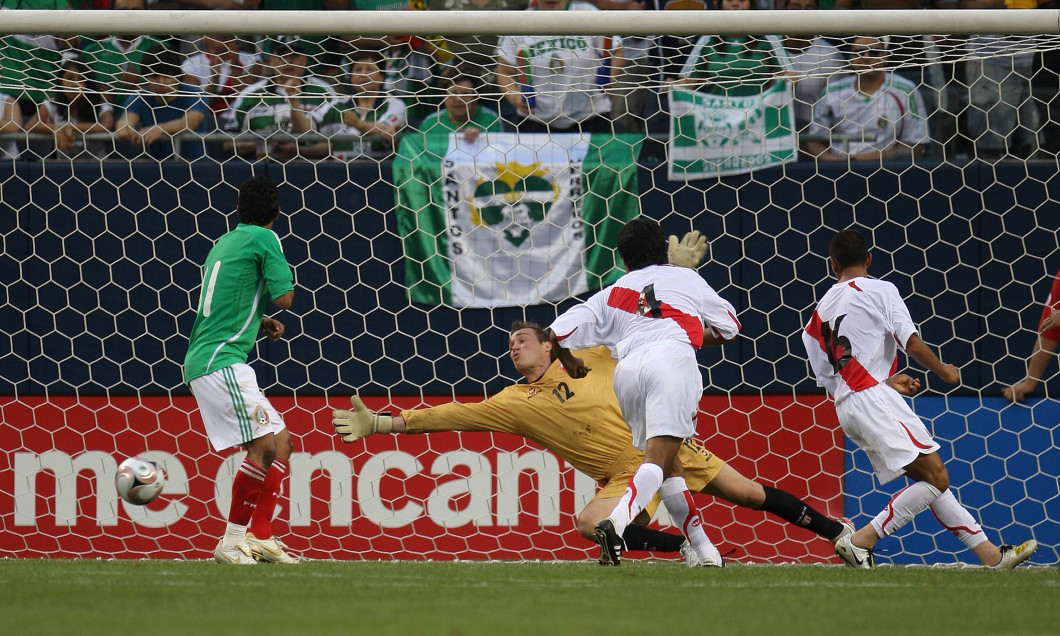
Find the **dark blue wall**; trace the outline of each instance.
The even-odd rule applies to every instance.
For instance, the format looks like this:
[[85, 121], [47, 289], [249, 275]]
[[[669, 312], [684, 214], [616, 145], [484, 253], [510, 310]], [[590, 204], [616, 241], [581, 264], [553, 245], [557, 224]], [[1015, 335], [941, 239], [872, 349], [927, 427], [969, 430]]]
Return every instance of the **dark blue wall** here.
[[[701, 354], [714, 390], [813, 392], [798, 335], [816, 296], [829, 285], [824, 254], [831, 234], [856, 222], [874, 233], [874, 274], [891, 279], [906, 298], [927, 342], [941, 345], [943, 358], [964, 367], [965, 392], [984, 389], [989, 395], [1020, 376], [1050, 275], [1060, 266], [1056, 233], [1060, 212], [1056, 163], [841, 167], [799, 163], [727, 179], [679, 184], [665, 180], [665, 165], [641, 168], [642, 211], [661, 220], [670, 233], [700, 228], [711, 240], [711, 259], [701, 272], [738, 308], [744, 327], [740, 343]], [[237, 185], [252, 172], [246, 164], [205, 165], [134, 163], [91, 164], [8, 162], [0, 166], [0, 326], [0, 394], [184, 392], [180, 371], [200, 281], [200, 265], [213, 241], [232, 226]], [[292, 310], [279, 315], [289, 326], [284, 341], [259, 345], [257, 368], [267, 390], [282, 392], [391, 391], [397, 394], [494, 392], [515, 376], [505, 355], [510, 321], [526, 317], [547, 323], [558, 311], [552, 306], [497, 310], [456, 310], [410, 304], [403, 290], [402, 252], [393, 215], [389, 165], [327, 163], [258, 166], [282, 184], [283, 218], [276, 227], [295, 272], [298, 290]]]

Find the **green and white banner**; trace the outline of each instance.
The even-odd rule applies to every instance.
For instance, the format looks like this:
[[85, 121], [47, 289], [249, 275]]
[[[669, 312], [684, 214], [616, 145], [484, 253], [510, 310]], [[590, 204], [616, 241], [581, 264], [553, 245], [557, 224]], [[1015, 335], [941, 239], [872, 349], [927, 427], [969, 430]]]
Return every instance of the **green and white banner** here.
[[639, 212], [636, 160], [643, 138], [636, 135], [612, 135], [483, 133], [471, 144], [461, 134], [427, 135], [412, 133], [404, 138], [392, 167], [397, 194], [397, 220], [404, 247], [406, 282], [411, 301], [460, 307], [504, 307], [556, 302], [610, 284], [624, 272], [615, 248], [619, 229]]
[[698, 92], [675, 86], [670, 91], [671, 128], [668, 149], [668, 178], [674, 182], [746, 173], [756, 169], [795, 161], [797, 157], [797, 140], [793, 124], [793, 92], [789, 81], [779, 79], [764, 93], [739, 97]]

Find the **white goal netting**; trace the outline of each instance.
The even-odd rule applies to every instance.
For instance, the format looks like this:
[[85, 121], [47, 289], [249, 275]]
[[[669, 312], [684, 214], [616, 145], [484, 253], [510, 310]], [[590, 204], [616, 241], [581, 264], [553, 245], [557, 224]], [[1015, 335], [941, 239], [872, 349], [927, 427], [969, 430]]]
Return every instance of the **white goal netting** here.
[[[701, 274], [737, 308], [744, 329], [736, 343], [699, 354], [706, 387], [698, 431], [706, 446], [748, 477], [789, 491], [831, 516], [866, 523], [901, 486], [876, 482], [867, 460], [840, 432], [833, 408], [810, 377], [799, 333], [831, 279], [824, 255], [834, 232], [856, 225], [871, 238], [873, 274], [897, 284], [926, 340], [963, 371], [961, 386], [951, 389], [901, 357], [899, 367], [922, 379], [926, 389], [912, 403], [939, 440], [955, 491], [997, 544], [1035, 537], [1044, 546], [1033, 561], [1053, 564], [1060, 539], [1059, 411], [1048, 390], [1055, 363], [1021, 406], [1008, 403], [1001, 390], [1025, 378], [1042, 308], [1059, 265], [1057, 231], [1060, 220], [1060, 41], [1057, 11], [942, 12], [641, 12], [595, 11], [575, 3], [558, 22], [545, 12], [354, 12], [126, 13], [5, 11], [0, 22], [0, 325], [0, 557], [208, 557], [223, 529], [239, 454], [214, 454], [181, 373], [207, 251], [233, 225], [237, 188], [249, 175], [266, 174], [279, 184], [282, 214], [275, 228], [295, 274], [296, 296], [282, 341], [259, 340], [250, 364], [296, 440], [275, 528], [292, 550], [317, 559], [584, 559], [597, 554], [573, 523], [597, 485], [553, 452], [508, 433], [458, 432], [376, 437], [347, 446], [331, 434], [331, 412], [358, 391], [372, 409], [392, 411], [483, 399], [522, 379], [507, 358], [508, 330], [515, 319], [547, 324], [570, 303], [613, 281], [622, 270], [613, 243], [623, 222], [641, 213], [658, 220], [669, 234], [700, 230], [711, 242]], [[711, 537], [732, 560], [837, 563], [830, 543], [774, 518], [701, 495], [696, 498]], [[961, 544], [928, 514], [878, 546], [877, 562], [944, 563], [971, 559]], [[159, 459], [170, 476], [162, 497], [142, 509], [118, 501], [112, 481], [118, 462], [139, 453]]]

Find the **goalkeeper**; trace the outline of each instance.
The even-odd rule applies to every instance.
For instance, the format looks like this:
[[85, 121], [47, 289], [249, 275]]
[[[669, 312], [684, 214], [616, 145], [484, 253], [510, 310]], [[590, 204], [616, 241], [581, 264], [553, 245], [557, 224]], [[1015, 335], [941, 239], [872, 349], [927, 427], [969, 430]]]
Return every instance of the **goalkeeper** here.
[[[577, 529], [584, 538], [595, 542], [594, 527], [616, 507], [636, 469], [644, 462], [643, 453], [633, 446], [631, 433], [623, 418], [612, 384], [615, 363], [606, 347], [595, 347], [578, 353], [594, 371], [583, 379], [571, 379], [554, 358], [548, 335], [535, 323], [516, 321], [510, 331], [509, 356], [527, 382], [510, 386], [485, 401], [465, 404], [451, 403], [429, 408], [403, 411], [395, 418], [370, 412], [357, 395], [352, 398], [353, 410], [334, 410], [332, 423], [345, 442], [354, 442], [374, 433], [424, 433], [438, 431], [492, 431], [518, 434], [548, 449], [602, 486], [590, 503], [578, 514]], [[853, 529], [822, 514], [792, 494], [749, 480], [691, 438], [685, 440], [679, 452], [690, 491], [714, 495], [738, 505], [768, 512], [834, 542]], [[689, 565], [699, 565], [699, 557], [682, 536], [646, 527], [659, 503], [658, 495], [623, 533], [626, 549], [662, 552], [681, 552]], [[669, 257], [672, 264], [695, 268], [706, 250], [706, 239], [691, 231], [680, 243], [671, 235]]]

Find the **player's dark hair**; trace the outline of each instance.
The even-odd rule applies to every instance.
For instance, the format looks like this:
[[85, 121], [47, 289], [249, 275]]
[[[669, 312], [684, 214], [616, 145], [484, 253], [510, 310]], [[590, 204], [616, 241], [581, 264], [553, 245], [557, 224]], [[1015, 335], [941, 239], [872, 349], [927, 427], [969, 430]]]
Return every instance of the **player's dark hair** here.
[[617, 241], [617, 249], [629, 272], [655, 264], [664, 264], [668, 263], [667, 246], [667, 239], [659, 223], [652, 219], [641, 216], [628, 222], [619, 233]]
[[276, 185], [267, 176], [259, 175], [248, 179], [240, 186], [237, 208], [237, 215], [240, 222], [249, 225], [266, 226], [278, 217], [279, 209], [277, 190]]
[[538, 323], [529, 321], [515, 320], [512, 324], [510, 331], [510, 335], [520, 330], [527, 329], [535, 332], [540, 342], [545, 342], [551, 340], [546, 332]]
[[840, 270], [853, 266], [866, 265], [868, 258], [868, 246], [865, 238], [859, 231], [852, 229], [847, 229], [836, 234], [830, 242], [829, 251], [830, 257], [835, 260], [836, 264]]

